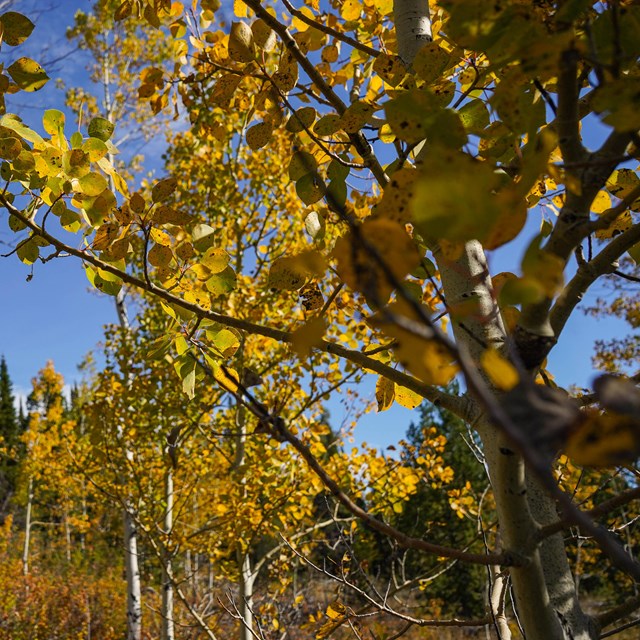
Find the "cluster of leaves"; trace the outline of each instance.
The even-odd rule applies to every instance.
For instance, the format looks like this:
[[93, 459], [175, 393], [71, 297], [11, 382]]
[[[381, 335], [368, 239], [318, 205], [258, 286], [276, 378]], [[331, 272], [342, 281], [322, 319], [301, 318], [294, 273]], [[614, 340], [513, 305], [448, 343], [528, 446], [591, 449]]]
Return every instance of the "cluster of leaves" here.
[[[289, 536], [317, 525], [316, 499], [323, 483], [378, 533], [394, 520], [404, 529], [405, 504], [414, 496], [447, 498], [427, 515], [429, 523], [480, 518], [477, 484], [459, 482], [445, 457], [446, 427], [426, 428], [407, 449], [407, 459], [395, 463], [368, 449], [332, 453], [324, 443], [330, 434], [319, 419], [326, 398], [375, 370], [377, 410], [418, 406], [423, 398], [441, 401], [478, 426], [485, 411], [510, 438], [486, 464], [517, 449], [537, 474], [557, 487], [549, 469], [559, 448], [586, 467], [632, 463], [640, 450], [637, 389], [632, 382], [603, 377], [595, 387], [594, 408], [583, 411], [553, 384], [543, 362], [584, 291], [625, 252], [638, 261], [639, 171], [620, 165], [638, 160], [638, 7], [632, 2], [499, 2], [487, 7], [471, 0], [442, 0], [432, 5], [431, 32], [410, 46], [390, 0], [313, 1], [303, 6], [235, 0], [231, 25], [219, 1], [203, 0], [187, 7], [176, 1], [98, 3], [107, 22], [79, 19], [74, 35], [107, 60], [103, 31], [126, 25], [117, 47], [131, 57], [141, 32], [163, 44], [162, 51], [131, 69], [119, 68], [119, 83], [135, 88], [141, 111], [127, 115], [125, 91], [117, 108], [101, 114], [93, 102], [87, 131], [68, 135], [62, 111], [45, 111], [42, 135], [10, 113], [0, 117], [0, 176], [7, 182], [0, 201], [8, 211], [17, 257], [29, 266], [66, 252], [83, 260], [92, 286], [119, 299], [131, 288], [143, 292], [138, 328], [107, 335], [108, 366], [97, 375], [90, 410], [90, 448], [76, 451], [75, 463], [120, 502], [129, 503], [151, 547], [165, 563], [183, 549], [205, 555], [217, 576], [238, 581], [247, 556], [258, 566], [281, 549], [275, 533]], [[190, 130], [170, 136], [165, 177], [131, 187], [115, 163], [114, 126], [169, 110], [183, 108]], [[62, 481], [53, 458], [74, 431], [55, 405], [33, 415], [25, 446]], [[541, 230], [526, 245], [518, 270], [490, 275], [484, 255], [520, 237], [528, 217], [541, 213]], [[35, 90], [47, 80], [35, 62], [22, 59], [7, 69], [17, 89]], [[580, 120], [597, 117], [609, 133], [601, 148], [590, 154], [581, 143]], [[4, 42], [14, 47], [28, 37], [32, 23], [15, 13], [3, 15]], [[353, 617], [346, 605], [328, 607], [321, 638]], [[476, 400], [442, 390], [462, 371]], [[168, 478], [177, 486], [174, 525], [165, 531]], [[60, 442], [51, 446], [38, 439], [47, 420], [59, 425]], [[59, 229], [82, 237], [81, 250], [59, 238]], [[565, 284], [566, 266], [575, 251], [579, 271]], [[70, 512], [75, 495], [70, 490], [55, 502]], [[39, 488], [43, 475], [36, 465], [26, 474]], [[497, 440], [492, 426], [482, 434], [484, 446]], [[70, 94], [71, 105], [80, 112], [81, 93]], [[281, 622], [266, 603], [277, 632]], [[139, 31], [140, 18], [155, 31]], [[634, 307], [619, 301], [613, 312]], [[421, 524], [416, 539], [432, 530]], [[274, 575], [286, 575], [284, 559]], [[446, 334], [451, 322], [457, 343]]]

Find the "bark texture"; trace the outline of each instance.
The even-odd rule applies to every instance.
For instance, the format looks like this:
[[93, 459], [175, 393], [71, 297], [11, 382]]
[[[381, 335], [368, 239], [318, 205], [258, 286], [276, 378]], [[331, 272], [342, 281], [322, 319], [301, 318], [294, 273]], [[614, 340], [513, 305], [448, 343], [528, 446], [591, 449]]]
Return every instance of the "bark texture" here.
[[[484, 417], [481, 407], [476, 406], [473, 423], [482, 440], [486, 463], [495, 497], [500, 527], [500, 536], [505, 549], [526, 559], [524, 565], [510, 568], [519, 621], [528, 640], [595, 640], [599, 635], [591, 621], [581, 610], [561, 533], [532, 548], [531, 535], [539, 526], [557, 519], [555, 504], [527, 471], [523, 460], [497, 428]], [[504, 351], [507, 339], [505, 328], [494, 294], [484, 249], [478, 241], [467, 242], [461, 256], [456, 260], [447, 260], [436, 247], [434, 251], [447, 304], [451, 306], [472, 299], [476, 302], [477, 314], [451, 327], [462, 355], [477, 365], [481, 353], [489, 346]], [[410, 64], [426, 38], [427, 29], [424, 22], [429, 20], [428, 2], [396, 0], [394, 8], [400, 58]], [[500, 628], [505, 629], [504, 612], [500, 609], [497, 594], [492, 593], [493, 614]]]

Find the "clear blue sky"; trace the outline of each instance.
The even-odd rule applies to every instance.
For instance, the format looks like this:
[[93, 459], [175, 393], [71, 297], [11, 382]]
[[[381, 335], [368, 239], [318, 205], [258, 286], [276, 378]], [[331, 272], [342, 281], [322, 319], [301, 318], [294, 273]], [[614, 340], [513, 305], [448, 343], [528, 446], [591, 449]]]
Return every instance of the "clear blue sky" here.
[[[30, 282], [25, 279], [32, 270], [13, 257], [0, 259], [0, 353], [5, 355], [16, 392], [28, 393], [31, 379], [50, 358], [69, 384], [80, 378], [76, 367], [101, 339], [103, 324], [116, 321], [113, 300], [91, 291], [79, 261], [70, 258], [34, 265], [34, 275]], [[567, 326], [563, 338], [552, 354], [549, 367], [559, 384], [588, 386], [594, 374], [591, 364], [594, 338], [607, 338], [628, 332], [627, 325], [617, 320], [598, 320], [585, 316], [578, 310]], [[3, 48], [0, 59], [7, 64], [20, 55], [32, 55], [44, 63], [51, 76], [72, 77], [71, 83], [84, 83], [82, 55], [76, 53], [59, 61], [52, 72], [46, 64], [47, 59], [59, 58], [69, 51], [64, 35], [65, 28], [70, 24], [76, 8], [89, 9], [92, 4], [87, 1], [78, 0], [58, 2], [59, 7], [36, 16], [36, 29], [32, 38], [32, 51]], [[385, 445], [403, 435], [414, 414], [401, 407], [395, 407], [381, 415], [371, 413], [364, 418], [358, 429], [358, 439], [365, 439], [371, 444]], [[10, 96], [8, 110], [16, 112], [34, 127], [39, 127], [43, 108], [63, 108], [63, 94], [52, 81], [38, 94], [19, 94], [13, 101]], [[490, 256], [492, 271], [514, 270], [523, 248], [509, 246]], [[6, 226], [6, 214], [0, 212], [0, 243], [10, 242], [11, 235]], [[539, 227], [539, 215], [532, 211], [527, 229], [531, 237]], [[337, 427], [342, 419], [340, 406], [336, 403], [332, 408], [332, 421]], [[375, 380], [373, 376], [365, 391], [372, 398]], [[47, 48], [44, 54], [38, 54], [36, 50], [44, 44]], [[19, 9], [30, 15], [26, 2]], [[593, 301], [596, 296], [591, 294], [587, 300]], [[7, 250], [3, 243], [0, 254]]]

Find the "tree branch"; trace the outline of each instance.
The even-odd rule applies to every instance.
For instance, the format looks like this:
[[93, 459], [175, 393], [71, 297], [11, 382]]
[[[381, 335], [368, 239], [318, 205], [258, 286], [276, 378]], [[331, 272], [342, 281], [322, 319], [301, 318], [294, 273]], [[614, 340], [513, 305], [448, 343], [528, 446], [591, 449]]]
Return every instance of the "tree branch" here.
[[[158, 286], [120, 270], [112, 265], [84, 251], [76, 249], [43, 230], [32, 220], [7, 200], [4, 195], [0, 194], [0, 205], [4, 206], [13, 215], [26, 225], [37, 235], [45, 239], [60, 252], [66, 253], [120, 278], [129, 285], [153, 295], [163, 300], [193, 313], [199, 318], [204, 318], [248, 333], [267, 337], [279, 342], [291, 344], [293, 340], [292, 333], [201, 308], [198, 304], [188, 302]], [[469, 419], [470, 401], [463, 396], [455, 396], [381, 362], [359, 351], [346, 348], [339, 344], [323, 340], [315, 349], [344, 359], [376, 372], [400, 385], [408, 388], [430, 401], [450, 411], [464, 420]]]
[[359, 50], [373, 57], [380, 55], [380, 51], [372, 48], [367, 45], [363, 44], [351, 37], [317, 21], [309, 17], [301, 11], [297, 9], [287, 0], [282, 0], [284, 5], [290, 13], [301, 21], [314, 28], [347, 44], [355, 49]]
[[[339, 115], [343, 114], [347, 108], [345, 104], [325, 80], [316, 68], [302, 52], [294, 38], [290, 34], [286, 26], [273, 17], [261, 4], [260, 0], [241, 0], [272, 29], [279, 35], [284, 44], [301, 66], [311, 80], [336, 110]], [[362, 133], [349, 134], [349, 139], [367, 167], [371, 170], [377, 181], [383, 186], [387, 184], [388, 178], [384, 170], [375, 156], [371, 146]]]
[[603, 275], [614, 272], [617, 268], [617, 261], [623, 254], [640, 241], [640, 222], [629, 229], [617, 236], [596, 256], [590, 261], [580, 265], [575, 275], [564, 288], [550, 312], [550, 323], [556, 338], [560, 335], [572, 312], [582, 299], [588, 289], [596, 279]]

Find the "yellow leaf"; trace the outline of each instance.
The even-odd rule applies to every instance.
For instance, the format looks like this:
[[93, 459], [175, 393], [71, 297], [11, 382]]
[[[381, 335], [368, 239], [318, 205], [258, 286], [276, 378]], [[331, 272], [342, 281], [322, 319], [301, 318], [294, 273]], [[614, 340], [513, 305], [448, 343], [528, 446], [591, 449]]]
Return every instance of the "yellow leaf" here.
[[170, 247], [164, 246], [160, 244], [154, 244], [147, 256], [149, 263], [156, 267], [163, 267], [168, 265], [171, 261], [173, 257], [173, 254]]
[[214, 378], [223, 389], [232, 393], [236, 393], [238, 390], [238, 384], [240, 377], [235, 369], [215, 363], [214, 362], [213, 371]]
[[396, 384], [395, 395], [395, 401], [402, 406], [408, 409], [414, 409], [422, 403], [423, 397], [417, 393], [405, 387]]
[[[207, 250], [199, 263], [206, 268], [208, 272], [207, 275], [219, 273], [225, 270], [228, 265], [230, 260], [230, 256], [223, 248], [212, 247]], [[192, 266], [195, 270], [196, 265]]]
[[395, 383], [387, 378], [380, 376], [377, 381], [376, 386], [376, 394], [377, 408], [379, 413], [388, 409], [392, 406], [395, 394]]
[[273, 132], [273, 126], [268, 122], [261, 122], [251, 127], [247, 130], [245, 135], [247, 144], [251, 150], [257, 150], [267, 145], [271, 140]]
[[373, 5], [381, 15], [387, 15], [391, 13], [393, 9], [393, 0], [373, 0]]
[[341, 13], [342, 16], [345, 21], [349, 21], [356, 20], [360, 17], [362, 10], [362, 2], [359, 0], [345, 0], [342, 6]]
[[253, 60], [255, 56], [255, 47], [253, 41], [253, 33], [249, 25], [243, 22], [234, 22], [231, 26], [228, 45], [228, 53], [230, 58], [235, 61], [242, 62], [249, 62]]
[[593, 202], [591, 206], [591, 211], [597, 214], [601, 214], [612, 206], [610, 194], [605, 191], [601, 190], [596, 195]]
[[325, 333], [326, 327], [324, 318], [320, 317], [316, 317], [311, 319], [292, 333], [291, 339], [293, 348], [302, 358], [307, 358], [312, 348], [320, 344]]
[[[309, 24], [303, 21], [299, 18], [294, 16], [292, 23], [293, 28], [298, 31], [303, 32], [309, 29]], [[309, 19], [314, 19], [313, 13], [307, 6], [303, 6], [298, 10]]]
[[346, 611], [346, 606], [339, 602], [335, 602], [327, 607], [326, 614], [331, 620], [335, 620], [339, 619], [343, 617]]
[[386, 302], [394, 287], [377, 260], [371, 254], [371, 248], [375, 251], [379, 259], [384, 260], [388, 269], [399, 282], [419, 264], [420, 257], [413, 241], [406, 232], [404, 226], [392, 220], [386, 219], [369, 219], [362, 224], [359, 236], [368, 244], [364, 245], [350, 233], [337, 240], [334, 250], [334, 255], [338, 261], [338, 273], [345, 283], [353, 289], [360, 291], [379, 304]]
[[395, 315], [399, 319], [403, 316], [419, 323], [419, 319], [406, 303], [401, 301], [390, 304], [386, 309], [387, 313], [377, 314], [370, 319], [371, 324], [378, 327], [388, 335], [395, 338], [393, 350], [399, 363], [419, 378], [428, 384], [445, 385], [449, 383], [458, 371], [458, 367], [452, 360], [451, 355], [443, 345], [434, 339], [426, 339], [400, 327], [395, 321]]
[[518, 373], [515, 367], [494, 348], [489, 348], [482, 353], [481, 358], [481, 363], [482, 367], [494, 386], [499, 389], [504, 391], [508, 391], [517, 385], [519, 381]]
[[603, 414], [596, 410], [589, 410], [577, 429], [569, 438], [565, 450], [566, 455], [576, 464], [583, 466], [611, 467], [634, 462], [640, 454], [640, 421], [637, 416], [617, 414], [612, 412]]
[[234, 0], [233, 5], [234, 15], [239, 18], [246, 18], [248, 15], [248, 7], [240, 0]]
[[598, 239], [609, 239], [629, 229], [633, 224], [633, 220], [629, 211], [625, 211], [614, 220], [606, 229], [598, 230], [595, 234]]

